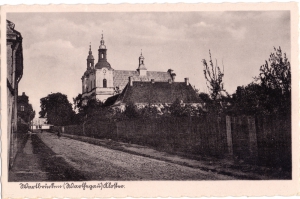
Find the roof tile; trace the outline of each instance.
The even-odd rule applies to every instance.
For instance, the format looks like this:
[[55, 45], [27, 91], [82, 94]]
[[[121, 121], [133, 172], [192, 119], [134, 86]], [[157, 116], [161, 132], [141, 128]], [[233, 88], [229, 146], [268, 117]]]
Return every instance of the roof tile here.
[[127, 85], [122, 92], [118, 98], [116, 103], [126, 103], [130, 102], [139, 103], [173, 103], [177, 98], [185, 103], [200, 103], [201, 101], [194, 90], [190, 84], [188, 85], [184, 82], [174, 82], [170, 83], [166, 82], [153, 82], [155, 83], [147, 82], [135, 81], [132, 86]]
[[133, 77], [133, 81], [140, 81], [147, 82], [152, 80], [150, 79], [154, 79], [157, 82], [167, 82], [171, 77], [170, 73], [166, 72], [148, 71], [146, 76], [140, 76], [138, 71], [134, 71], [118, 70], [114, 70], [114, 87], [116, 87], [118, 86], [122, 91], [128, 82], [128, 77], [131, 76]]

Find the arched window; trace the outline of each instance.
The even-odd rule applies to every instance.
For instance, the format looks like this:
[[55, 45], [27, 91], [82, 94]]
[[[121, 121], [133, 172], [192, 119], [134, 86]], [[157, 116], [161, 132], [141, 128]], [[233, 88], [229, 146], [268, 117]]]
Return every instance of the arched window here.
[[101, 55], [101, 58], [103, 58], [103, 52]]
[[107, 88], [107, 80], [105, 79], [103, 79], [103, 87], [106, 88]]

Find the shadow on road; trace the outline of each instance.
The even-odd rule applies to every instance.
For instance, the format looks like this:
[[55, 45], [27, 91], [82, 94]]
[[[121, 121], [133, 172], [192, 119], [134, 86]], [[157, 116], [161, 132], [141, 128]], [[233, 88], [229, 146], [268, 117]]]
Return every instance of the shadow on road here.
[[[82, 173], [71, 166], [64, 160], [64, 158], [56, 154], [48, 147], [44, 144], [36, 134], [31, 134], [26, 144], [28, 149], [28, 145], [31, 145], [30, 148], [32, 151], [29, 155], [23, 152], [23, 150], [17, 155], [16, 160], [19, 164], [15, 165], [10, 172], [10, 176], [9, 181], [19, 182], [26, 181], [82, 181], [86, 179]], [[45, 175], [41, 177], [41, 174], [46, 174], [46, 178]]]
[[38, 154], [40, 158], [40, 164], [43, 170], [47, 172], [48, 172], [48, 180], [51, 181], [79, 181], [86, 180], [83, 174], [82, 173], [71, 166], [60, 156], [56, 154], [48, 147], [43, 143], [37, 135], [34, 135], [32, 138], [33, 149], [33, 153]]

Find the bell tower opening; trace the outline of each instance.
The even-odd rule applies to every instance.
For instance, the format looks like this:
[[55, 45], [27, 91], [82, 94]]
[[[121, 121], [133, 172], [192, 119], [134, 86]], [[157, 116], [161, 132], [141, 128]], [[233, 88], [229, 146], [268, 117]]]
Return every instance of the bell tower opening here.
[[105, 79], [103, 79], [103, 88], [107, 88], [107, 80]]

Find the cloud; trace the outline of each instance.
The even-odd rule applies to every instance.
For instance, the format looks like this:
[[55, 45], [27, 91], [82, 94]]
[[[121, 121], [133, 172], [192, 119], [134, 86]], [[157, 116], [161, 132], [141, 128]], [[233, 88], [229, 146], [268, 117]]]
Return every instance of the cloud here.
[[243, 40], [245, 37], [247, 32], [247, 28], [245, 27], [239, 28], [237, 29], [233, 27], [227, 27], [226, 30], [227, 31], [231, 34], [232, 37], [238, 40]]

